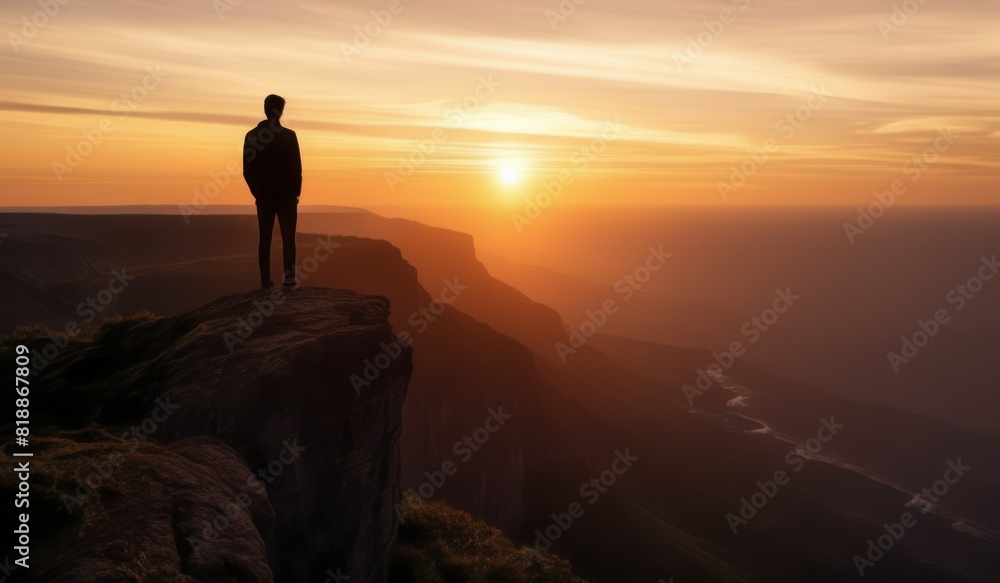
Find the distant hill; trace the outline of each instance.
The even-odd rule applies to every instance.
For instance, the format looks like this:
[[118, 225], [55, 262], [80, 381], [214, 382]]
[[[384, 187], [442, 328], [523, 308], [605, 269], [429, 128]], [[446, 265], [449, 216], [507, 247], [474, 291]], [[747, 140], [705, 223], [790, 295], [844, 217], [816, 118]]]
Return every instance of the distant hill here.
[[[787, 581], [838, 581], [858, 575], [850, 560], [887, 521], [902, 512], [918, 490], [941, 475], [948, 460], [960, 456], [975, 468], [938, 512], [928, 514], [865, 578], [876, 581], [918, 580], [931, 564], [938, 581], [987, 581], [1000, 572], [994, 534], [1000, 522], [994, 492], [999, 484], [995, 442], [941, 422], [830, 396], [743, 365], [730, 367], [727, 382], [750, 390], [748, 416], [719, 381], [693, 407], [683, 400], [682, 385], [695, 382], [714, 357], [706, 350], [591, 340], [563, 364], [553, 351], [553, 343], [570, 341], [559, 313], [492, 277], [477, 259], [472, 239], [465, 234], [366, 215], [311, 215], [299, 236], [299, 260], [313, 259], [305, 284], [387, 297], [392, 330], [413, 335], [413, 373], [403, 411], [400, 447], [402, 488], [420, 491], [498, 526], [518, 544], [547, 546], [538, 533], [551, 533], [551, 550], [572, 560], [580, 575], [592, 580]], [[101, 315], [150, 310], [170, 316], [256, 286], [256, 225], [250, 216], [201, 216], [186, 226], [179, 216], [21, 215], [0, 216], [4, 238], [0, 267], [28, 301], [22, 311], [0, 304], [0, 319], [9, 324], [45, 323], [58, 328], [80, 318], [74, 307], [108, 287], [111, 271], [125, 267], [134, 280], [112, 297]], [[831, 415], [848, 428], [824, 450], [824, 459], [811, 462], [735, 536], [725, 518], [785, 463], [790, 448], [815, 436], [821, 418]], [[639, 460], [594, 499], [585, 485], [607, 472], [625, 451]], [[586, 511], [565, 529], [553, 523], [576, 502]], [[512, 416], [498, 431], [482, 432], [496, 408]], [[477, 433], [489, 437], [467, 456], [462, 440]], [[449, 460], [459, 468], [442, 483], [438, 473]], [[450, 282], [466, 286], [456, 298], [442, 294]], [[966, 519], [980, 534], [952, 527]], [[309, 230], [370, 237], [309, 235]], [[621, 355], [648, 355], [636, 363]], [[366, 355], [373, 363], [384, 348]], [[667, 361], [665, 369], [648, 364]]]

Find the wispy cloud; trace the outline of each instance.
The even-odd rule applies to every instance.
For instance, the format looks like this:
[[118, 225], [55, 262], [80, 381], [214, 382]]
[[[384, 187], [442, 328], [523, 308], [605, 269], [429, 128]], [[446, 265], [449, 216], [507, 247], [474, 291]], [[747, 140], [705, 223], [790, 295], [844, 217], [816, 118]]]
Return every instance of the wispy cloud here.
[[[903, 23], [894, 21], [891, 1], [696, 0], [587, 0], [554, 27], [548, 12], [560, 10], [558, 1], [400, 0], [401, 9], [386, 20], [389, 3], [354, 0], [335, 4], [311, 0], [284, 3], [244, 0], [222, 14], [206, 0], [71, 2], [40, 31], [24, 30], [37, 5], [7, 2], [0, 10], [0, 30], [23, 37], [24, 43], [0, 52], [0, 110], [9, 113], [0, 124], [20, 139], [8, 143], [7, 173], [31, 177], [31, 189], [45, 184], [49, 162], [137, 83], [145, 67], [160, 66], [171, 76], [108, 141], [108, 154], [73, 175], [73, 180], [116, 183], [112, 155], [128, 157], [131, 177], [145, 168], [162, 176], [158, 150], [184, 151], [196, 134], [198, 156], [176, 164], [176, 181], [202, 173], [206, 152], [219, 151], [211, 163], [230, 158], [242, 131], [259, 118], [261, 97], [273, 91], [289, 97], [288, 123], [303, 133], [309, 171], [318, 176], [389, 169], [434, 127], [447, 126], [447, 112], [472, 92], [480, 75], [492, 74], [502, 84], [496, 94], [453, 129], [427, 172], [465, 172], [481, 159], [512, 148], [550, 168], [609, 119], [620, 118], [626, 130], [599, 171], [650, 178], [657, 186], [684, 169], [686, 186], [701, 173], [706, 190], [749, 149], [776, 135], [776, 122], [799, 106], [815, 86], [825, 85], [835, 96], [787, 143], [768, 170], [783, 180], [892, 172], [922, 139], [947, 125], [969, 138], [950, 154], [965, 170], [955, 178], [992, 176], [1000, 133], [995, 104], [1000, 87], [1000, 15], [993, 2], [974, 0], [927, 4]], [[680, 69], [676, 59], [694, 47], [697, 56]], [[885, 21], [897, 23], [889, 36], [880, 28]], [[718, 26], [727, 8], [737, 16]], [[767, 172], [755, 177], [766, 190]], [[348, 60], [345, 45], [358, 49]]]

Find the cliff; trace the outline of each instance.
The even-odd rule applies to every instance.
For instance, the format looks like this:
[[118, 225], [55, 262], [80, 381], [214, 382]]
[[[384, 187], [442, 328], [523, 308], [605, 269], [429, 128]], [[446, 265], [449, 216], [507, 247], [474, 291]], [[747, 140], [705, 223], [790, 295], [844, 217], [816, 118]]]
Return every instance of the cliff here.
[[[366, 223], [352, 213], [341, 232], [384, 237], [387, 241], [299, 233], [299, 255], [308, 285], [388, 297], [394, 331], [413, 336], [413, 370], [403, 413], [401, 486], [426, 500], [402, 525], [391, 581], [516, 581], [535, 567], [516, 561], [512, 546], [435, 503], [443, 502], [502, 528], [518, 544], [534, 544], [569, 504], [583, 500], [587, 511], [551, 547], [573, 560], [583, 576], [616, 581], [846, 580], [858, 573], [849, 559], [851, 545], [861, 546], [913, 497], [886, 484], [885, 477], [920, 488], [940, 475], [939, 463], [959, 455], [976, 470], [947, 501], [948, 511], [995, 528], [995, 446], [902, 414], [892, 419], [864, 404], [820, 400], [799, 386], [734, 365], [731, 380], [754, 391], [748, 407], [729, 407], [729, 393], [714, 386], [697, 403], [700, 413], [692, 414], [680, 388], [715, 359], [711, 353], [596, 336], [564, 365], [552, 356], [553, 341], [565, 333], [552, 315], [496, 282], [477, 264], [467, 237], [421, 233], [412, 225]], [[309, 581], [372, 581], [375, 576], [357, 568], [365, 555], [381, 570], [376, 518], [358, 518], [357, 512], [384, 512], [367, 498], [387, 482], [373, 468], [369, 484], [348, 483], [348, 495], [319, 487], [312, 446], [284, 466], [276, 435], [297, 425], [288, 419], [317, 420], [318, 437], [350, 452], [362, 447], [370, 434], [381, 440], [384, 430], [328, 421], [323, 402], [302, 397], [313, 386], [351, 393], [347, 378], [306, 373], [338, 366], [341, 360], [376, 360], [385, 349], [369, 339], [340, 342], [342, 350], [313, 347], [311, 334], [295, 342], [253, 305], [259, 293], [213, 303], [222, 319], [199, 330], [211, 310], [190, 318], [207, 301], [243, 291], [257, 281], [256, 224], [251, 216], [199, 216], [179, 233], [177, 216], [1, 215], [0, 273], [8, 274], [11, 301], [0, 305], [0, 328], [38, 322], [60, 331], [89, 321], [91, 297], [100, 303], [99, 317], [145, 310], [179, 318], [118, 323], [94, 341], [56, 348], [61, 336], [32, 343], [35, 354], [55, 350], [59, 355], [37, 380], [36, 436], [62, 438], [36, 461], [59, 460], [45, 477], [50, 500], [37, 515], [40, 542], [60, 569], [42, 573], [42, 580], [78, 580], [69, 575], [83, 563], [116, 581], [256, 581], [266, 566], [283, 582], [327, 568]], [[995, 542], [953, 528], [954, 519], [929, 515], [866, 578], [880, 580], [994, 581], [999, 570]], [[815, 436], [817, 419], [833, 415], [849, 429], [822, 450], [850, 462], [849, 466], [811, 461], [738, 537], [724, 519], [757, 482], [782, 467], [791, 444], [754, 430], [746, 415], [801, 443]], [[60, 504], [80, 487], [76, 480], [106, 469], [113, 448], [139, 438], [141, 449], [97, 487], [71, 521]], [[364, 418], [362, 403], [377, 411], [389, 398], [401, 359], [393, 358], [362, 392], [340, 415]], [[642, 461], [598, 498], [584, 497], [580, 486], [604, 475], [617, 448], [627, 448]], [[322, 565], [326, 540], [347, 541], [348, 533], [361, 533], [340, 564]], [[165, 393], [170, 419], [151, 396], [165, 391], [168, 378], [185, 396], [183, 402]], [[245, 489], [245, 478], [264, 470], [266, 500]], [[124, 269], [132, 279], [115, 295], [108, 278]], [[241, 325], [252, 334], [232, 337], [230, 356], [224, 335]], [[348, 461], [321, 454], [331, 474]], [[193, 536], [216, 541], [195, 554]], [[314, 408], [289, 413], [288, 403], [302, 401]], [[497, 431], [492, 411], [511, 416]], [[277, 389], [300, 399], [268, 398]], [[247, 507], [242, 514], [231, 511], [234, 498]], [[195, 434], [214, 435], [211, 441], [189, 440]], [[874, 480], [854, 468], [875, 468]], [[48, 540], [53, 524], [65, 530]], [[313, 508], [324, 495], [335, 502]], [[928, 564], [946, 570], [927, 575]], [[143, 520], [128, 517], [142, 508]]]
[[[518, 341], [463, 313], [458, 306], [468, 296], [489, 302], [493, 285], [476, 263], [470, 240], [457, 235], [434, 244], [423, 256], [429, 276], [422, 276], [389, 241], [299, 233], [298, 254], [307, 286], [356, 290], [359, 294], [385, 296], [392, 306], [389, 320], [396, 332], [410, 334], [414, 348], [414, 370], [406, 400], [402, 438], [402, 489], [418, 488], [427, 480], [426, 475], [448, 461], [461, 463], [462, 470], [448, 479], [447, 487], [436, 489], [432, 498], [457, 506], [510, 532], [536, 523], [526, 519], [526, 491], [539, 467], [546, 471], [553, 459], [583, 456], [576, 428], [562, 398], [549, 399], [529, 350]], [[256, 222], [249, 216], [195, 216], [178, 237], [178, 216], [0, 215], [0, 229], [10, 234], [0, 255], [0, 271], [21, 288], [23, 302], [0, 304], [0, 332], [4, 326], [39, 322], [61, 332], [69, 322], [85, 325], [94, 315], [85, 302], [83, 317], [78, 304], [105, 293], [110, 273], [124, 271], [131, 278], [122, 292], [108, 299], [96, 318], [147, 310], [168, 316], [187, 313], [219, 297], [238, 293], [257, 283]], [[513, 418], [481, 451], [455, 450], [455, 444], [478, 429], [494, 408]], [[494, 317], [500, 321], [525, 317], [538, 321], [545, 319], [521, 304], [513, 304]], [[428, 258], [448, 248], [447, 260], [462, 258], [460, 265], [434, 265]], [[449, 284], [463, 287], [454, 304], [442, 294]], [[412, 240], [434, 242], [436, 231], [423, 238], [414, 226]], [[375, 343], [366, 358], [375, 359], [383, 350]], [[541, 518], [549, 516], [548, 503], [538, 509]], [[538, 484], [548, 483], [547, 473]]]
[[[92, 337], [72, 339], [32, 381], [34, 498], [32, 502], [34, 545], [32, 577], [44, 581], [323, 581], [329, 572], [350, 576], [352, 582], [385, 581], [395, 548], [401, 487], [399, 443], [403, 405], [412, 368], [410, 347], [394, 343], [387, 300], [340, 290], [305, 288], [290, 292], [254, 292], [230, 296], [179, 316], [130, 318], [103, 325]], [[392, 358], [365, 390], [356, 392], [351, 380], [384, 345]], [[2, 489], [13, 498], [14, 480], [5, 472]], [[20, 340], [38, 351], [48, 338]]]

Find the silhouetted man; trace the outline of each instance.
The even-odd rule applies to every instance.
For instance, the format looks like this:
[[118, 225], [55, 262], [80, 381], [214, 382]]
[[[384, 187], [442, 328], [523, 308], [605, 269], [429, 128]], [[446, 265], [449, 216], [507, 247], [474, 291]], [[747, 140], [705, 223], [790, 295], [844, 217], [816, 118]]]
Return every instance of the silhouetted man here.
[[270, 250], [275, 217], [278, 219], [282, 241], [284, 277], [283, 285], [289, 288], [296, 287], [295, 260], [296, 256], [295, 243], [297, 216], [297, 206], [301, 192], [302, 180], [302, 170], [299, 146], [295, 132], [282, 126], [280, 120], [286, 101], [281, 97], [273, 94], [266, 97], [264, 104], [266, 119], [246, 134], [244, 145], [244, 177], [256, 201], [259, 230], [259, 264], [263, 289], [272, 288], [274, 283], [270, 275]]

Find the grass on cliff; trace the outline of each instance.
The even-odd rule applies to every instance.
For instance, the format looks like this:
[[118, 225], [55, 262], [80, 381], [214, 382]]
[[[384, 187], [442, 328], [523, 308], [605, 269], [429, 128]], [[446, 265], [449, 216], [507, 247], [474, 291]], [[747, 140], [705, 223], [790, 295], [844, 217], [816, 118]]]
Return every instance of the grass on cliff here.
[[[405, 519], [400, 527], [397, 551], [392, 564], [389, 583], [587, 583], [573, 573], [571, 564], [563, 558], [547, 553], [540, 553], [529, 547], [518, 547], [498, 530], [464, 512], [438, 502], [424, 503], [408, 495], [404, 495]], [[111, 345], [132, 344], [129, 337], [138, 329], [161, 318], [146, 311], [127, 316], [115, 316], [83, 326], [70, 337], [62, 339], [70, 344], [103, 343]], [[11, 348], [18, 344], [34, 344], [33, 353], [49, 343], [62, 332], [40, 325], [18, 326], [9, 334], [0, 338], [0, 349]]]
[[[136, 324], [158, 320], [162, 317], [146, 310], [127, 315], [113, 315], [98, 321], [82, 325], [67, 339], [71, 342], [90, 342], [107, 335], [110, 335]], [[62, 330], [57, 330], [41, 324], [16, 326], [8, 335], [0, 337], [0, 347], [7, 348], [21, 344], [29, 343], [66, 335]]]
[[406, 494], [403, 501], [405, 519], [400, 527], [398, 549], [393, 561], [390, 583], [585, 583], [573, 574], [571, 564], [563, 558], [547, 553], [540, 553], [527, 547], [518, 548], [498, 530], [464, 512], [438, 502], [423, 503]]

